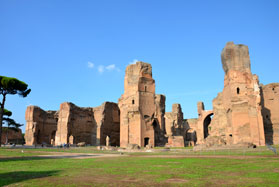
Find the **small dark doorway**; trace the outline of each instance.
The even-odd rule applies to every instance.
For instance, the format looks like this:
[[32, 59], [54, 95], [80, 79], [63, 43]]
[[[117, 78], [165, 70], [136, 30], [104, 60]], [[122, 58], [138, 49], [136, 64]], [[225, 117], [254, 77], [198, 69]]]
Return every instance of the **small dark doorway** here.
[[149, 138], [144, 138], [144, 147], [146, 147], [149, 143]]

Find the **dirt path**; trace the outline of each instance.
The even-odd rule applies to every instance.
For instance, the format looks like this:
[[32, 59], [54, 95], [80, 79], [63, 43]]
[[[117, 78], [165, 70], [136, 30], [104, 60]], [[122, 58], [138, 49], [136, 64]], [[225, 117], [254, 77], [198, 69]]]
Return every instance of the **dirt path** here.
[[[117, 154], [103, 154], [93, 153], [95, 154], [87, 153], [58, 153], [52, 152], [52, 154], [46, 155], [39, 155], [35, 157], [50, 158], [67, 158], [80, 159], [93, 158], [97, 158], [112, 157], [116, 157], [123, 156], [125, 155]], [[126, 154], [125, 156], [127, 156]]]

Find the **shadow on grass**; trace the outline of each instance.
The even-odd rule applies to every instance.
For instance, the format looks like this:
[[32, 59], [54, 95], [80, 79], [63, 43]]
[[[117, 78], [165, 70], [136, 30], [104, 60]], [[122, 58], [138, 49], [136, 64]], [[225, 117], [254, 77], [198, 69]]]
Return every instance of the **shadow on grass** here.
[[52, 159], [56, 159], [73, 158], [91, 158], [98, 157], [98, 155], [92, 155], [81, 154], [77, 155], [55, 155], [39, 156], [22, 157], [12, 157], [0, 158], [0, 163], [3, 162], [18, 161], [22, 161], [39, 160]]
[[29, 157], [12, 157], [0, 158], [0, 163], [3, 162], [19, 161], [23, 161], [38, 160], [42, 160], [51, 159], [55, 159], [51, 157], [43, 157], [31, 156]]
[[57, 170], [53, 170], [55, 171], [18, 171], [14, 172], [2, 173], [0, 175], [0, 186], [3, 186], [12, 184], [24, 181], [31, 179], [41, 178], [53, 176], [57, 174], [58, 174], [59, 171]]

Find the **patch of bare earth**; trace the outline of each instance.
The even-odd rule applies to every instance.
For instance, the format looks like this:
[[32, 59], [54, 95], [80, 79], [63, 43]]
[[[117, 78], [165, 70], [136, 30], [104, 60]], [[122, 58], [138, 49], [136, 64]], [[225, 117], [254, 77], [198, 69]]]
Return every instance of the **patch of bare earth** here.
[[176, 178], [170, 178], [172, 179], [168, 179], [163, 182], [167, 183], [187, 183], [188, 181], [188, 180]]
[[143, 180], [127, 176], [103, 175], [104, 176], [97, 175], [99, 176], [93, 175], [87, 175], [83, 176], [67, 177], [67, 179], [59, 177], [52, 177], [44, 179], [47, 180], [50, 185], [57, 186], [61, 185], [65, 186], [74, 184], [77, 186], [121, 186], [125, 186], [123, 187], [130, 186], [156, 186], [156, 183], [152, 182], [150, 182], [147, 180]]

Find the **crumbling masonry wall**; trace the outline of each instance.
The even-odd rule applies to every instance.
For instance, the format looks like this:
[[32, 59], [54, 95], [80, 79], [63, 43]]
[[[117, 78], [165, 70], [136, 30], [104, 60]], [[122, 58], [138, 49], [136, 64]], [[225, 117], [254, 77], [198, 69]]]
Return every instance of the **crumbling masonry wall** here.
[[172, 112], [166, 112], [165, 115], [166, 131], [166, 135], [168, 138], [168, 146], [173, 147], [185, 147], [186, 133], [187, 128], [186, 130], [185, 122], [184, 122], [182, 109], [180, 104], [176, 103], [172, 105]]
[[105, 102], [101, 106], [93, 108], [84, 108], [78, 107], [71, 103], [61, 103], [60, 108], [58, 119], [56, 138], [55, 145], [68, 144], [77, 144], [83, 142], [87, 144], [94, 145], [106, 145], [106, 137], [109, 136], [110, 138], [110, 144], [114, 146], [119, 146], [120, 132], [120, 128], [119, 109], [116, 103]]
[[55, 145], [68, 144], [76, 144], [82, 142], [93, 145], [96, 144], [96, 123], [93, 115], [92, 108], [82, 108], [78, 107], [72, 103], [67, 102], [60, 104], [60, 111], [59, 109], [57, 128], [56, 136], [55, 141]]
[[264, 85], [261, 87], [262, 91], [262, 114], [264, 122], [265, 141], [269, 144], [279, 144], [279, 83], [270, 83], [272, 84]]
[[108, 136], [110, 139], [110, 145], [113, 146], [120, 146], [120, 111], [117, 104], [115, 103], [110, 102], [106, 102], [101, 105], [101, 106], [93, 108], [94, 116], [97, 126], [97, 134], [96, 141], [97, 139], [96, 145], [102, 145], [102, 146], [106, 145], [106, 137]]
[[45, 111], [40, 108], [36, 106], [28, 106], [25, 114], [26, 124], [25, 137], [26, 145], [47, 144], [52, 144], [50, 143], [54, 142], [55, 137], [55, 133], [57, 129], [57, 122], [56, 111]]
[[10, 129], [7, 127], [2, 127], [2, 131], [1, 144], [12, 143], [18, 144], [22, 144], [23, 142], [22, 132], [21, 129], [13, 130], [15, 129]]

